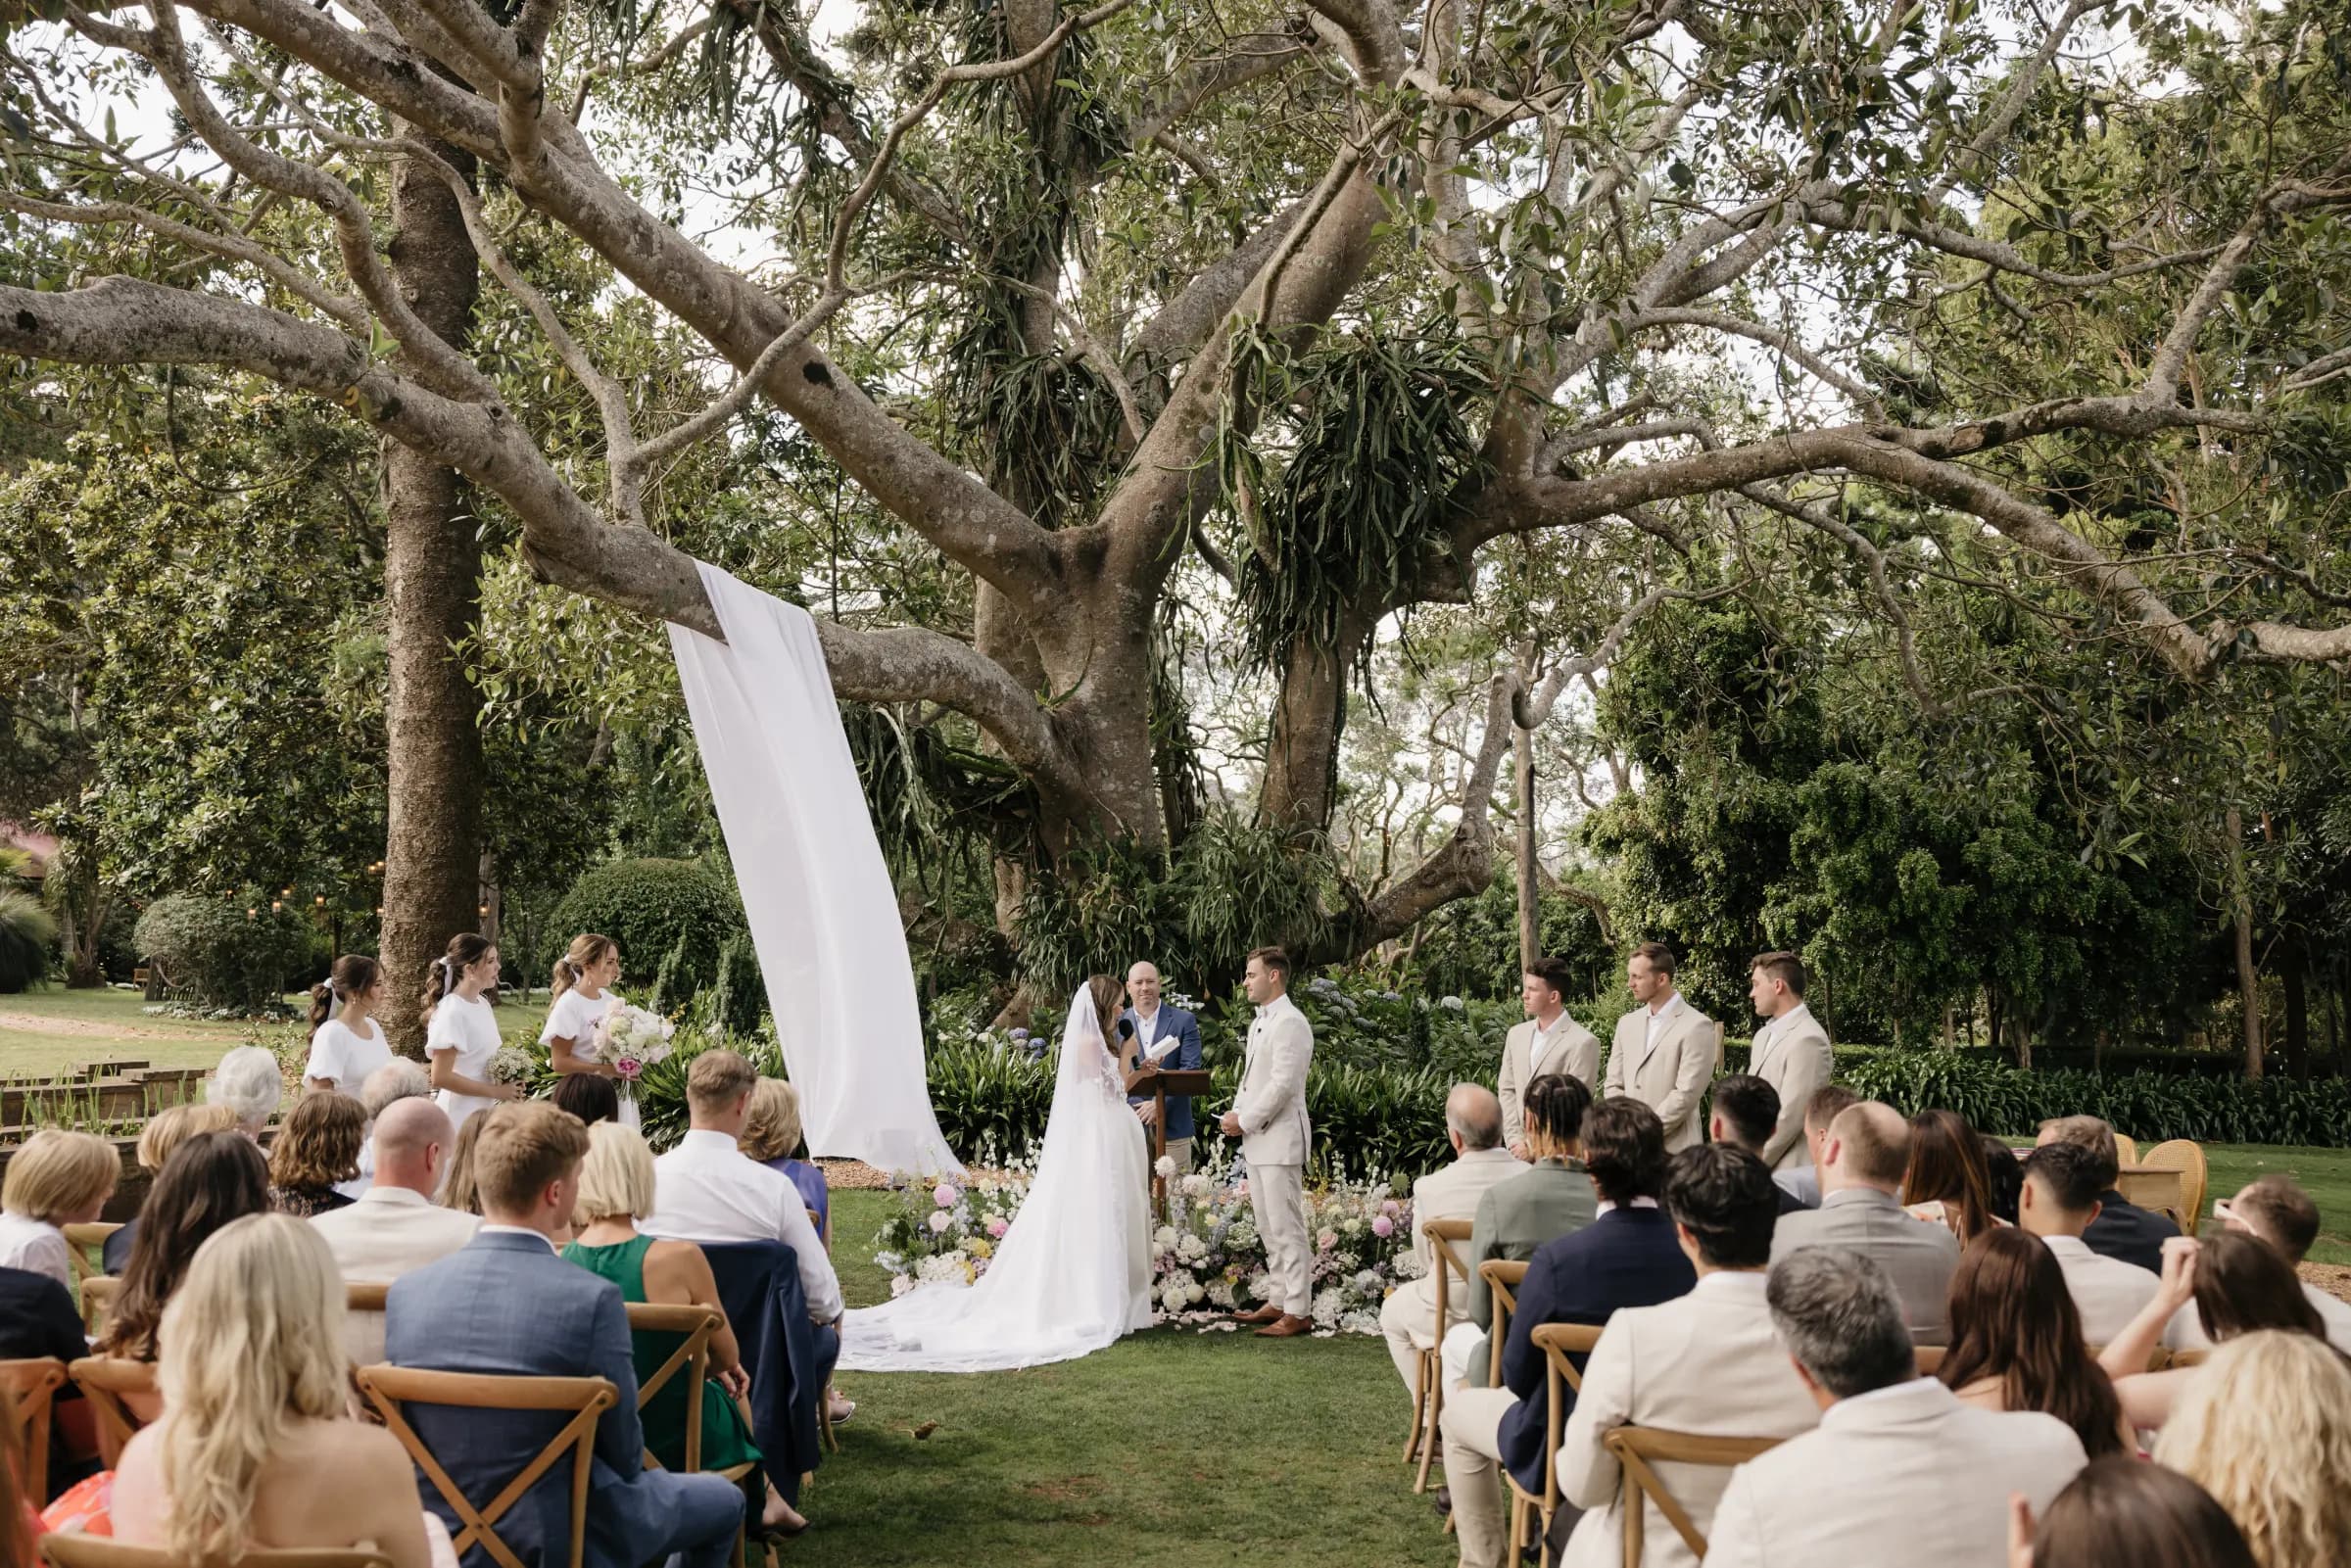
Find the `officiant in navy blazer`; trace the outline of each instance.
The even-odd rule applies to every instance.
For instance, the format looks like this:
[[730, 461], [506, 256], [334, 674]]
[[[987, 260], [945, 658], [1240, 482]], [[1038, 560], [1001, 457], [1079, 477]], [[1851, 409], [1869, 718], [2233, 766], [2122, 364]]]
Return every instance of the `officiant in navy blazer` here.
[[[1203, 1049], [1196, 1017], [1189, 1011], [1162, 1003], [1162, 980], [1155, 966], [1147, 960], [1134, 963], [1126, 979], [1129, 1005], [1119, 1022], [1132, 1029], [1122, 1048], [1127, 1070], [1132, 1071], [1147, 1062], [1166, 1070], [1201, 1070], [1204, 1067]], [[1166, 1151], [1179, 1176], [1192, 1169], [1195, 1127], [1191, 1097], [1170, 1096], [1167, 1100]], [[1129, 1101], [1147, 1125], [1156, 1112], [1155, 1098], [1131, 1097]]]

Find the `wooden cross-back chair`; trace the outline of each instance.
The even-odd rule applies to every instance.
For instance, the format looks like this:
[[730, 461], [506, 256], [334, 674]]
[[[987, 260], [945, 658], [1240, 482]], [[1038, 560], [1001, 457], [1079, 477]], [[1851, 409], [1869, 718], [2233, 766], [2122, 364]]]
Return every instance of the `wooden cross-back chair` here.
[[112, 1313], [123, 1281], [119, 1276], [96, 1274], [79, 1280], [80, 1306], [85, 1331], [94, 1338]]
[[[641, 1413], [671, 1380], [683, 1377], [687, 1414], [684, 1468], [688, 1473], [701, 1471], [703, 1390], [708, 1377], [711, 1340], [725, 1324], [723, 1312], [717, 1307], [687, 1305], [628, 1304], [625, 1308], [632, 1331], [675, 1333], [683, 1337], [680, 1344], [663, 1364], [641, 1382], [637, 1404]], [[755, 1466], [747, 1463], [715, 1472], [735, 1481]], [[662, 1468], [648, 1448], [645, 1454], [647, 1468]]]
[[1627, 1568], [1640, 1568], [1644, 1551], [1647, 1508], [1644, 1501], [1653, 1502], [1694, 1555], [1703, 1560], [1708, 1548], [1707, 1539], [1654, 1467], [1658, 1461], [1727, 1467], [1739, 1465], [1778, 1446], [1782, 1439], [1704, 1435], [1627, 1425], [1611, 1429], [1603, 1440], [1620, 1466], [1624, 1563]]
[[1527, 1492], [1505, 1467], [1504, 1475], [1511, 1494], [1510, 1550], [1507, 1560], [1515, 1563], [1526, 1545], [1540, 1543], [1540, 1562], [1547, 1568], [1551, 1560], [1550, 1532], [1559, 1504], [1557, 1459], [1565, 1417], [1564, 1389], [1581, 1390], [1581, 1372], [1568, 1357], [1592, 1352], [1606, 1325], [1549, 1323], [1536, 1326], [1528, 1337], [1545, 1357], [1547, 1405], [1543, 1491], [1538, 1495]]
[[[64, 1225], [62, 1231], [71, 1251], [71, 1265], [75, 1282], [103, 1273], [103, 1248], [113, 1234], [123, 1227], [119, 1222], [77, 1222]], [[94, 1266], [93, 1259], [94, 1252], [98, 1256]]]
[[0, 1390], [15, 1407], [20, 1433], [15, 1451], [11, 1455], [17, 1475], [26, 1479], [25, 1491], [36, 1497], [45, 1494], [50, 1443], [52, 1407], [55, 1393], [67, 1380], [66, 1362], [54, 1357], [0, 1360]]
[[[130, 1545], [106, 1538], [77, 1533], [48, 1533], [38, 1540], [42, 1559], [53, 1568], [186, 1568], [185, 1560], [165, 1549]], [[380, 1550], [354, 1548], [254, 1548], [236, 1557], [216, 1560], [206, 1568], [392, 1568], [392, 1559]]]
[[1417, 1350], [1413, 1403], [1413, 1425], [1404, 1452], [1405, 1463], [1419, 1462], [1414, 1492], [1424, 1492], [1439, 1440], [1439, 1424], [1443, 1400], [1441, 1351], [1449, 1326], [1449, 1295], [1453, 1278], [1466, 1282], [1470, 1275], [1455, 1245], [1469, 1238], [1473, 1222], [1463, 1219], [1429, 1219], [1420, 1227], [1430, 1249], [1435, 1299], [1431, 1344]]
[[[604, 1378], [513, 1376], [437, 1371], [380, 1365], [360, 1368], [356, 1375], [361, 1392], [456, 1514], [461, 1527], [452, 1544], [459, 1559], [477, 1543], [503, 1568], [525, 1568], [523, 1561], [499, 1535], [495, 1526], [568, 1450], [573, 1460], [569, 1489], [569, 1568], [581, 1568], [586, 1542], [585, 1519], [597, 1426], [602, 1412], [617, 1405], [617, 1388]], [[480, 1409], [569, 1412], [572, 1416], [486, 1505], [476, 1507], [406, 1418], [404, 1406], [410, 1403]]]
[[1946, 1354], [1946, 1346], [1916, 1346], [1914, 1352], [1918, 1374], [1923, 1377], [1936, 1376]]
[[[829, 1450], [838, 1452], [840, 1448], [834, 1429], [831, 1414], [832, 1392], [829, 1382], [827, 1387], [818, 1391], [817, 1414], [821, 1440]], [[832, 1237], [829, 1212], [821, 1217], [813, 1208], [806, 1208], [805, 1212], [812, 1227], [816, 1229], [829, 1258], [832, 1252]]]
[[1502, 1387], [1502, 1365], [1510, 1319], [1515, 1310], [1515, 1292], [1523, 1281], [1528, 1268], [1528, 1261], [1494, 1259], [1479, 1263], [1478, 1272], [1488, 1288], [1492, 1302], [1488, 1378], [1488, 1387]]
[[69, 1375], [90, 1402], [95, 1415], [101, 1454], [108, 1469], [116, 1466], [125, 1444], [147, 1423], [130, 1402], [161, 1402], [155, 1364], [122, 1357], [92, 1356], [75, 1360], [69, 1369]]

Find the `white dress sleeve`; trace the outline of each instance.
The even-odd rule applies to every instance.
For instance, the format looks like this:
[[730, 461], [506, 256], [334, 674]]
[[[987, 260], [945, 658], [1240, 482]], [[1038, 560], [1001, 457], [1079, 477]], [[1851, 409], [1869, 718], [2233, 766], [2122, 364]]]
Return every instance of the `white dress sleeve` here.
[[331, 1020], [322, 1023], [312, 1038], [311, 1051], [304, 1071], [306, 1079], [328, 1079], [340, 1086], [346, 1078], [348, 1066], [348, 1050], [344, 1041], [351, 1031], [338, 1021]]

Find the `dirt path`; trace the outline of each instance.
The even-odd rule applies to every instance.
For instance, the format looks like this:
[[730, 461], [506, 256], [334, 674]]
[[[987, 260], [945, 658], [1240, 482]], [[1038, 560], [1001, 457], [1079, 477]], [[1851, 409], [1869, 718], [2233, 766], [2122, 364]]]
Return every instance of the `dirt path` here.
[[2312, 1262], [2306, 1262], [2300, 1265], [2299, 1271], [2303, 1279], [2346, 1302], [2351, 1302], [2351, 1266]]
[[46, 1035], [120, 1041], [147, 1041], [199, 1044], [222, 1039], [218, 1032], [198, 1032], [162, 1025], [126, 1025], [95, 1021], [0, 1011], [0, 1030], [13, 1030]]

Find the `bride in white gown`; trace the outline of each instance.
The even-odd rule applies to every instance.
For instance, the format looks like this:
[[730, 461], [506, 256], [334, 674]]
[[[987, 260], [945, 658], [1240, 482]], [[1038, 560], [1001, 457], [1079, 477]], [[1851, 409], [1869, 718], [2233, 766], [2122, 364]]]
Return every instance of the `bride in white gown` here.
[[928, 1284], [880, 1307], [847, 1311], [842, 1321], [841, 1370], [972, 1372], [1022, 1367], [1082, 1356], [1151, 1323], [1148, 1170], [1146, 1132], [1129, 1108], [1107, 1039], [1125, 998], [1120, 981], [1097, 974], [1075, 996], [1061, 1040], [1056, 1085], [1034, 1180], [985, 1272], [973, 1286]]

